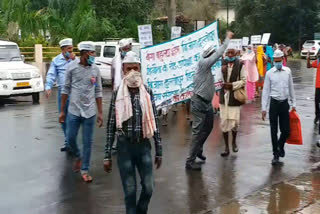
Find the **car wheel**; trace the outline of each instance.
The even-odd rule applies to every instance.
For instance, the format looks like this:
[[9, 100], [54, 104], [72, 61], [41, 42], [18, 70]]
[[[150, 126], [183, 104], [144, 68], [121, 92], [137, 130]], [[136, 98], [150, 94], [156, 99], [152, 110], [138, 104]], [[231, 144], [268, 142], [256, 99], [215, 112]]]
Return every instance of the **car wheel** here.
[[37, 93], [33, 93], [32, 96], [33, 104], [39, 104], [40, 102], [39, 103], [40, 97], [40, 93], [39, 92]]

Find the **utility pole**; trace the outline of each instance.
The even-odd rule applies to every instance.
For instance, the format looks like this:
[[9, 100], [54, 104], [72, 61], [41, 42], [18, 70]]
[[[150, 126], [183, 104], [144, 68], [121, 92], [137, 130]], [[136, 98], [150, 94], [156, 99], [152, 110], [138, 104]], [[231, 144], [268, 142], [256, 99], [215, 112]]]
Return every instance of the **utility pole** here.
[[227, 0], [227, 29], [229, 29], [229, 0]]

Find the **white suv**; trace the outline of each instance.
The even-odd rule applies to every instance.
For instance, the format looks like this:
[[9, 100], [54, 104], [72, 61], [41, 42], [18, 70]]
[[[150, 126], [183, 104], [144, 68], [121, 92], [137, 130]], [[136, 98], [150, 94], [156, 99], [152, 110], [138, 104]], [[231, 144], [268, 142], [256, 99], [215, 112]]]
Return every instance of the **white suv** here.
[[[113, 58], [118, 54], [119, 54], [119, 48], [118, 41], [112, 41], [108, 42], [95, 42], [96, 48], [96, 64], [100, 70], [103, 83], [104, 84], [111, 84], [111, 67]], [[136, 52], [140, 57], [140, 44], [138, 43], [132, 43], [132, 51]]]
[[320, 51], [320, 40], [307, 40], [303, 45], [301, 53], [301, 57], [306, 59], [308, 52], [310, 52], [310, 57], [312, 57], [316, 58], [317, 55]]
[[17, 44], [13, 42], [3, 41], [0, 40], [0, 97], [21, 96], [28, 96], [32, 95], [33, 103], [39, 103], [39, 93], [44, 90], [43, 80], [37, 67], [24, 63], [23, 58], [20, 54], [19, 48]]

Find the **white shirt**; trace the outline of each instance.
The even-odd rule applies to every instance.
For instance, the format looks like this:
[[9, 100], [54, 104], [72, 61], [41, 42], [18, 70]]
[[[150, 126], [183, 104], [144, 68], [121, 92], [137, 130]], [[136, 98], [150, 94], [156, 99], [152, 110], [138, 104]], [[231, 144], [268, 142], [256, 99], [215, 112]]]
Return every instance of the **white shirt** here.
[[265, 78], [263, 91], [262, 96], [262, 111], [266, 111], [268, 107], [270, 102], [270, 98], [272, 98], [276, 100], [281, 101], [288, 99], [290, 102], [291, 100], [292, 107], [296, 107], [296, 101], [294, 89], [292, 76], [290, 68], [283, 66], [280, 72], [278, 69], [277, 71], [276, 67], [271, 68], [266, 74]]

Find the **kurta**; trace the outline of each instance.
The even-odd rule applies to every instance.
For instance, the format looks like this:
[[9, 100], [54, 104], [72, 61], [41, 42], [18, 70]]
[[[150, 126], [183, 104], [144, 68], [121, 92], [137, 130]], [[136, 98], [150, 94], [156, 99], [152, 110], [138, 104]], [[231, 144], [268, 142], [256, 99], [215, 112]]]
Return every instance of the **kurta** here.
[[244, 67], [246, 71], [247, 75], [247, 83], [246, 85], [248, 100], [253, 100], [255, 97], [256, 87], [256, 83], [259, 79], [258, 68], [257, 70], [255, 53], [253, 52], [251, 53], [245, 53], [241, 59], [244, 63]]
[[[220, 104], [220, 110], [221, 126], [222, 132], [236, 131], [239, 125], [240, 121], [240, 106], [228, 106], [230, 92], [226, 91], [224, 96], [225, 100], [225, 104]], [[235, 81], [237, 82], [232, 82], [233, 87], [233, 91], [237, 90], [245, 86], [246, 82], [246, 73], [245, 69], [242, 68], [240, 76], [241, 80]], [[233, 67], [228, 65], [228, 73], [227, 82], [229, 82]]]

